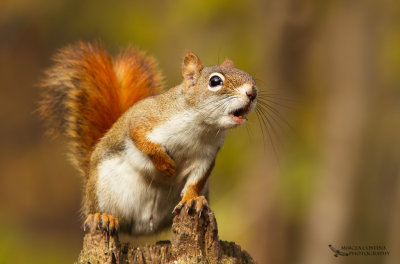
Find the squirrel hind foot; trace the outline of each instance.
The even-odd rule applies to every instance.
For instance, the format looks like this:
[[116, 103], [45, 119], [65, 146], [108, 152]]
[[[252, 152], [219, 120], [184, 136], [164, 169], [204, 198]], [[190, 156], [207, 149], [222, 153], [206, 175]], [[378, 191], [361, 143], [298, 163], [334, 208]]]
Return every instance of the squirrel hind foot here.
[[98, 230], [106, 232], [111, 235], [117, 233], [119, 229], [119, 219], [109, 214], [103, 213], [96, 213], [92, 214], [88, 214], [83, 227], [85, 232], [95, 233]]

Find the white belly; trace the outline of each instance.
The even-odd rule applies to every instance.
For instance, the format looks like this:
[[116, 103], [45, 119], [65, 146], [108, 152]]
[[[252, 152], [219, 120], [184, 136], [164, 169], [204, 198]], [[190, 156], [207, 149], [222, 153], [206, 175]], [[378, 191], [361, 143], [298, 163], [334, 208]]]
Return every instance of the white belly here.
[[172, 211], [174, 207], [180, 200], [180, 193], [184, 184], [176, 184], [170, 185], [157, 183], [150, 177], [145, 176], [151, 174], [155, 175], [159, 173], [154, 167], [148, 157], [137, 149], [129, 139], [125, 144], [125, 150], [120, 154], [102, 162], [98, 170], [97, 193], [98, 204], [100, 211], [112, 214], [116, 217], [120, 218], [121, 226], [130, 229], [131, 234], [143, 234], [155, 232], [169, 223], [172, 219]]

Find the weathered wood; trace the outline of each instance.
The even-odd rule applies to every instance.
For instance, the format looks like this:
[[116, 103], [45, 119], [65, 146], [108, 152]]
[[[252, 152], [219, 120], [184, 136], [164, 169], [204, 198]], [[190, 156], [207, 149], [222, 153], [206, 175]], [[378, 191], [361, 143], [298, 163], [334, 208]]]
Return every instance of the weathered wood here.
[[217, 223], [213, 211], [206, 209], [200, 216], [185, 206], [179, 214], [175, 216], [172, 226], [173, 235], [172, 242], [168, 241], [160, 241], [153, 245], [134, 247], [129, 244], [120, 244], [117, 233], [110, 235], [106, 232], [98, 231], [94, 233], [87, 233], [84, 238], [83, 248], [79, 256], [78, 264], [116, 263], [155, 264], [196, 263], [202, 264], [215, 263], [233, 263], [238, 264], [255, 263], [251, 256], [238, 245], [233, 242], [220, 241], [218, 237]]

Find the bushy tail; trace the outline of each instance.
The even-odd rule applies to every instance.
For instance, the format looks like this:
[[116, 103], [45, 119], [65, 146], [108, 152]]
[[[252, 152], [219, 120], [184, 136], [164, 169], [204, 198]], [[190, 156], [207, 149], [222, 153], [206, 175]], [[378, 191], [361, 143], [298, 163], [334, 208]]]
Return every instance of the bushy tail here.
[[87, 172], [90, 154], [95, 144], [124, 112], [137, 101], [154, 94], [162, 89], [162, 77], [153, 58], [146, 56], [143, 52], [133, 48], [128, 48], [114, 59], [97, 44], [84, 43], [80, 42], [74, 45], [68, 46], [60, 50], [54, 58], [55, 64], [52, 68], [48, 69], [45, 77], [41, 84], [42, 92], [39, 109], [40, 114], [47, 124], [49, 133], [54, 135], [63, 134], [67, 136], [70, 142], [72, 162], [84, 176]]

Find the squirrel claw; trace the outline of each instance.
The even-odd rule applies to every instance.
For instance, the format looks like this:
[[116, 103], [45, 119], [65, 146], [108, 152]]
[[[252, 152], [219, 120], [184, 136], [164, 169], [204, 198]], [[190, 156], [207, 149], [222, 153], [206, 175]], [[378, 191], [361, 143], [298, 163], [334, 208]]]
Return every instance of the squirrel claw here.
[[189, 214], [190, 209], [195, 209], [196, 213], [199, 215], [199, 219], [201, 216], [203, 211], [209, 207], [206, 198], [203, 196], [197, 196], [186, 200], [182, 199], [174, 209], [172, 213], [174, 214], [178, 214], [184, 206], [187, 214]]
[[172, 212], [172, 214], [177, 215], [180, 211], [182, 208], [184, 204], [185, 203], [181, 203], [181, 201], [179, 204], [175, 206]]
[[84, 223], [84, 231], [93, 233], [97, 230], [101, 230], [106, 232], [110, 234], [116, 233], [118, 231], [119, 227], [119, 219], [109, 214], [103, 213], [96, 213], [92, 214], [89, 214], [86, 219]]
[[203, 196], [199, 196], [196, 202], [196, 212], [200, 214], [201, 217], [201, 214], [205, 209], [209, 207], [208, 204], [208, 203], [205, 197]]

